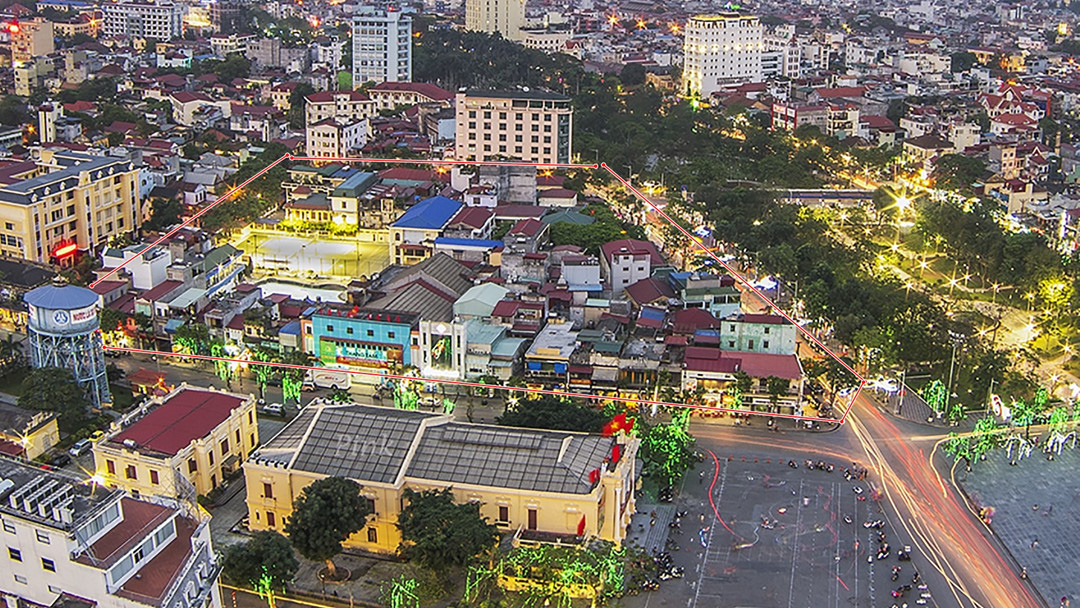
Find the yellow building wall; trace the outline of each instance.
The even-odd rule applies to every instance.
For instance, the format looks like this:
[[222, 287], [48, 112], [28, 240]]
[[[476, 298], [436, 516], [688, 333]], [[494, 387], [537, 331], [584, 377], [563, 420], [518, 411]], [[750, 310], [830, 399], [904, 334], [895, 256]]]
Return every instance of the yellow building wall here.
[[25, 437], [23, 444], [26, 450], [26, 458], [31, 461], [54, 447], [59, 441], [59, 434], [57, 418], [54, 418]]
[[[633, 463], [636, 456], [636, 444], [623, 444], [624, 455], [615, 471], [602, 473], [601, 481], [590, 494], [556, 494], [455, 484], [452, 489], [457, 502], [480, 502], [480, 514], [506, 534], [527, 527], [529, 509], [537, 509], [537, 531], [575, 535], [582, 515], [586, 517], [585, 534], [621, 544], [635, 507], [633, 496]], [[293, 505], [305, 487], [324, 476], [249, 461], [244, 465], [250, 530], [254, 531], [272, 529], [282, 532]], [[361, 494], [374, 500], [375, 514], [365, 527], [345, 542], [346, 546], [379, 553], [395, 553], [402, 539], [395, 523], [403, 505], [404, 487], [417, 491], [444, 489], [443, 485], [410, 480], [401, 488], [383, 485], [362, 484]], [[499, 506], [508, 507], [508, 522], [498, 522]], [[368, 529], [376, 530], [375, 542], [368, 542]], [[267, 498], [265, 484], [271, 485], [271, 496]], [[273, 514], [273, 526], [269, 525], [268, 512]]]
[[[229, 456], [235, 457], [234, 471], [239, 468], [258, 443], [258, 430], [254, 399], [250, 399], [234, 410], [229, 417], [204, 437], [194, 441], [174, 456], [124, 446], [111, 442], [104, 441], [94, 444], [95, 473], [105, 485], [145, 495], [161, 494], [173, 497], [178, 493], [176, 475], [186, 478], [195, 488], [198, 494], [205, 495], [222, 483], [229, 472], [221, 470]], [[128, 466], [135, 466], [134, 479], [128, 476]], [[192, 458], [196, 464], [196, 471], [190, 471], [189, 462]], [[227, 451], [223, 453], [221, 442], [227, 438]], [[157, 471], [157, 483], [153, 483], [151, 471]], [[109, 465], [110, 460], [113, 464], [111, 471]]]

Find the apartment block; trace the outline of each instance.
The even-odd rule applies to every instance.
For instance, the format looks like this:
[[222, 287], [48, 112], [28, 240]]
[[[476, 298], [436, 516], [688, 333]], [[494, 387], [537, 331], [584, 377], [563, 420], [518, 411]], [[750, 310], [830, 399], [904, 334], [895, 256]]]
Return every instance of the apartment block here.
[[412, 20], [410, 16], [392, 7], [384, 10], [369, 6], [360, 6], [353, 18], [353, 86], [357, 87], [367, 82], [395, 82], [412, 80]]
[[538, 90], [498, 91], [470, 91], [458, 93], [456, 97], [456, 152], [459, 159], [474, 161], [505, 159], [516, 159], [539, 164], [571, 163], [573, 113], [569, 98], [551, 92]]
[[466, 30], [493, 33], [497, 32], [507, 39], [517, 41], [522, 39], [521, 31], [525, 24], [525, 0], [465, 0], [465, 24]]
[[735, 87], [746, 82], [762, 82], [763, 29], [758, 17], [729, 12], [716, 15], [700, 15], [690, 18], [685, 28], [683, 79], [682, 92], [689, 96], [707, 97], [716, 92]]
[[22, 161], [0, 168], [0, 254], [41, 262], [52, 262], [70, 265], [79, 251], [86, 252], [104, 245], [113, 237], [130, 233], [136, 229], [142, 216], [138, 191], [138, 170], [128, 159], [94, 156], [60, 150], [45, 149], [37, 161]]
[[334, 119], [344, 122], [354, 122], [370, 118], [376, 114], [378, 109], [376, 103], [361, 91], [324, 91], [308, 95], [305, 99], [305, 116], [307, 125], [312, 125], [330, 119]]
[[131, 1], [105, 5], [103, 35], [108, 36], [124, 36], [165, 41], [180, 37], [182, 33], [182, 21], [184, 13], [184, 6], [165, 0], [159, 2], [147, 2]]
[[53, 23], [45, 19], [39, 18], [34, 18], [20, 21], [11, 33], [11, 57], [13, 64], [26, 61], [34, 57], [43, 56], [53, 53], [55, 49]]

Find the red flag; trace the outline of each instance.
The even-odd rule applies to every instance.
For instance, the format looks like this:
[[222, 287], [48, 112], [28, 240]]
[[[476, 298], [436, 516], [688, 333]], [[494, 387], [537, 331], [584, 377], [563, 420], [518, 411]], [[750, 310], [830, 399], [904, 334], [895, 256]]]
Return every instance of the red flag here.
[[584, 536], [586, 524], [586, 518], [584, 514], [583, 514], [578, 524], [577, 529], [577, 536]]
[[589, 474], [589, 479], [591, 484], [594, 484], [598, 482], [600, 478], [600, 469], [597, 468], [590, 471]]
[[603, 436], [609, 437], [625, 429], [627, 423], [626, 414], [624, 413], [620, 413], [614, 417], [611, 421], [604, 426], [602, 432]]
[[612, 446], [612, 463], [618, 463], [621, 455], [621, 446], [617, 443]]

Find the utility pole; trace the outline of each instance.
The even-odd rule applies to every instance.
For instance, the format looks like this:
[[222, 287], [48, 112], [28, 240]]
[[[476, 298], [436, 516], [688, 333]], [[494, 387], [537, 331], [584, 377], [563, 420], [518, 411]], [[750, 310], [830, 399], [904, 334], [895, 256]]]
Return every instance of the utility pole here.
[[947, 415], [949, 408], [953, 386], [956, 353], [958, 342], [954, 341], [950, 366], [949, 378], [944, 410]]

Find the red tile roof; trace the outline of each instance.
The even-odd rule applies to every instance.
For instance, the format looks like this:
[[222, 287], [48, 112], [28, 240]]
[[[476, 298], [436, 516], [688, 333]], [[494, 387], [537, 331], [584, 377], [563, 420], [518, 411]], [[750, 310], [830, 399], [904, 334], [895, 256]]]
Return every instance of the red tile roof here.
[[184, 518], [178, 518], [176, 524], [176, 537], [152, 559], [138, 570], [138, 576], [131, 577], [116, 594], [145, 604], [160, 606], [173, 582], [182, 572], [192, 553], [191, 539], [197, 529], [194, 521]]
[[307, 96], [306, 100], [315, 103], [324, 103], [333, 102], [339, 97], [347, 97], [349, 101], [367, 101], [369, 98], [363, 93], [359, 91], [322, 91]]
[[451, 100], [455, 97], [453, 93], [433, 84], [427, 83], [403, 82], [381, 82], [370, 89], [376, 91], [406, 91], [418, 93], [434, 100], [445, 101]]
[[678, 334], [691, 334], [700, 329], [710, 329], [720, 327], [720, 321], [714, 316], [706, 310], [698, 308], [688, 308], [676, 311], [672, 317], [673, 331]]
[[121, 499], [122, 520], [90, 546], [87, 551], [79, 555], [75, 560], [81, 563], [103, 569], [108, 569], [132, 548], [142, 542], [150, 532], [173, 516], [174, 511], [166, 507], [126, 497]]
[[675, 294], [669, 284], [654, 278], [646, 278], [626, 287], [624, 292], [639, 305], [643, 305], [654, 302], [661, 299], [674, 298]]
[[178, 287], [182, 285], [182, 282], [173, 280], [169, 280], [164, 282], [157, 286], [143, 293], [140, 297], [150, 302], [153, 302], [163, 297], [164, 297]]
[[601, 248], [605, 257], [610, 260], [615, 253], [620, 253], [624, 250], [635, 255], [649, 255], [652, 264], [663, 264], [663, 259], [653, 242], [630, 239], [623, 239], [604, 244]]
[[136, 423], [112, 438], [109, 442], [120, 443], [130, 439], [140, 446], [158, 452], [174, 455], [187, 446], [194, 440], [204, 437], [212, 430], [228, 418], [232, 410], [241, 406], [245, 400], [235, 396], [215, 391], [185, 388], [171, 397]]
[[515, 224], [514, 224], [507, 234], [519, 234], [531, 237], [536, 236], [542, 229], [544, 225], [541, 221], [531, 218], [521, 219]]
[[749, 323], [781, 325], [789, 322], [781, 316], [768, 314], [744, 314], [742, 318], [743, 321]]
[[453, 218], [448, 225], [449, 228], [460, 226], [465, 226], [476, 229], [482, 228], [491, 218], [493, 213], [489, 208], [483, 207], [463, 207]]

